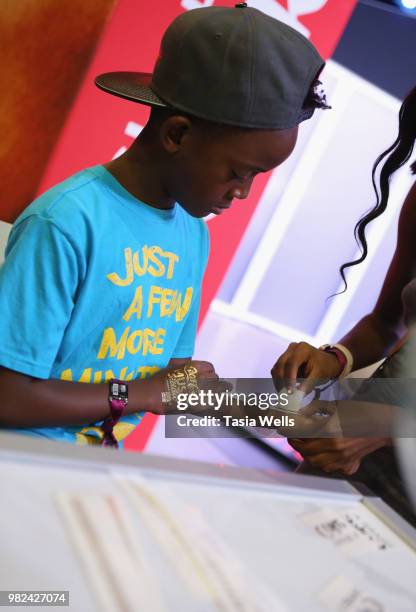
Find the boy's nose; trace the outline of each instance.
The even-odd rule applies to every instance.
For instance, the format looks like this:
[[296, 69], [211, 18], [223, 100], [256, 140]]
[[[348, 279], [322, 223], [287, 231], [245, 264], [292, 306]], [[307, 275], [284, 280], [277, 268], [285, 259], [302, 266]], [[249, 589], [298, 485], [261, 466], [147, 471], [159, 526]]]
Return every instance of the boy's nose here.
[[231, 194], [232, 198], [243, 199], [247, 198], [249, 194], [252, 182], [252, 180], [250, 180], [243, 186], [236, 187], [232, 189]]

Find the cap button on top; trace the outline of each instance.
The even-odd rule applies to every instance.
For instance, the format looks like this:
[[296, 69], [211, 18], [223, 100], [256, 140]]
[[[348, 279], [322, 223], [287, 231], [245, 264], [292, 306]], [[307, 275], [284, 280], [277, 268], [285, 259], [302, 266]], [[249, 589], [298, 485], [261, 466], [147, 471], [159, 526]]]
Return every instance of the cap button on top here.
[[240, 2], [242, 3], [237, 3], [235, 6], [235, 8], [247, 8], [247, 3], [245, 2]]

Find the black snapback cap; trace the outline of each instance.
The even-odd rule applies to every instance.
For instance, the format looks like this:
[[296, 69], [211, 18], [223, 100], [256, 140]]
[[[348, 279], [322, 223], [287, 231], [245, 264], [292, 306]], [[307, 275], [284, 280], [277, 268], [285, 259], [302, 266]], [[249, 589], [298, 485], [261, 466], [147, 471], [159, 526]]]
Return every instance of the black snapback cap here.
[[311, 117], [316, 107], [305, 106], [305, 101], [312, 85], [325, 64], [314, 46], [296, 30], [256, 9], [248, 7], [246, 3], [241, 3], [232, 8], [215, 6], [191, 10], [180, 15], [168, 27], [162, 39], [160, 51], [153, 74], [134, 72], [112, 72], [99, 75], [95, 80], [96, 86], [109, 93], [130, 100], [155, 107], [171, 107], [210, 121], [244, 127], [262, 129], [288, 129]]

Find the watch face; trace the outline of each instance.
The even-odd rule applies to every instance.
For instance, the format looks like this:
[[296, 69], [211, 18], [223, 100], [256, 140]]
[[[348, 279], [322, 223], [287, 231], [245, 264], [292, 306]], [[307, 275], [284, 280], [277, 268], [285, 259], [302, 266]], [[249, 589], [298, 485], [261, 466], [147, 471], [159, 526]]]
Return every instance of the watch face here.
[[110, 384], [110, 395], [115, 399], [127, 400], [128, 396], [128, 385], [120, 381], [112, 381]]

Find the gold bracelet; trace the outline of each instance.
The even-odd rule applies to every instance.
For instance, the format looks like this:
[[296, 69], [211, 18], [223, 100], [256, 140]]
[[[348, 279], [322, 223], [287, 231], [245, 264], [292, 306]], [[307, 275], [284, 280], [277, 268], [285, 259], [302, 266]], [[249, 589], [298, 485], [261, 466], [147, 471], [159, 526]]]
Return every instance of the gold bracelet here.
[[172, 371], [167, 374], [165, 383], [166, 391], [162, 392], [162, 402], [164, 403], [171, 404], [176, 403], [177, 399], [180, 394], [184, 394], [188, 395], [192, 393], [199, 393], [198, 378], [197, 379], [198, 371], [195, 366], [185, 365], [184, 367]]

